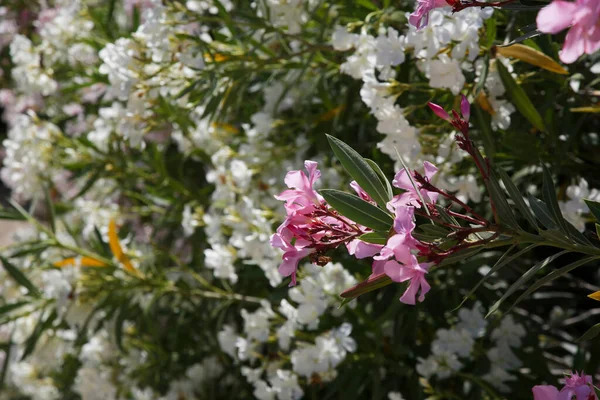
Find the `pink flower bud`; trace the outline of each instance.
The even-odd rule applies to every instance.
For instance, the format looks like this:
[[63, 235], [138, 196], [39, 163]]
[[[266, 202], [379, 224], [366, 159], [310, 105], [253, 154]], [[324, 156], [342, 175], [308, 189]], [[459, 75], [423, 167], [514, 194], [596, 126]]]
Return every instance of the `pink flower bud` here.
[[467, 99], [465, 95], [461, 95], [461, 112], [464, 120], [468, 122], [470, 117], [470, 104]]
[[439, 117], [447, 121], [451, 121], [451, 119], [447, 112], [440, 106], [431, 102], [428, 102], [428, 105], [435, 114]]

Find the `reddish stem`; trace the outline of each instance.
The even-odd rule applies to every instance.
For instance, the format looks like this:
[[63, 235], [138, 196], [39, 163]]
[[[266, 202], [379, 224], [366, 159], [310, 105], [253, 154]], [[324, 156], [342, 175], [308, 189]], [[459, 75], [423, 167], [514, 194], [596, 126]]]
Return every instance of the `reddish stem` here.
[[476, 0], [472, 0], [466, 3], [459, 2], [455, 2], [452, 6], [452, 13], [457, 12], [467, 8], [474, 7], [482, 7], [480, 8], [489, 7], [501, 7], [512, 3], [517, 0], [511, 0], [492, 2], [481, 2]]

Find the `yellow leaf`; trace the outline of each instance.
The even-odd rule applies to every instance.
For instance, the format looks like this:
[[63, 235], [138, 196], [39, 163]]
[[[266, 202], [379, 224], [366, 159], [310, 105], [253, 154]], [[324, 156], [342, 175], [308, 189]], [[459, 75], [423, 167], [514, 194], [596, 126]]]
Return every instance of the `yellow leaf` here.
[[219, 53], [210, 54], [209, 52], [203, 54], [204, 58], [207, 62], [217, 62], [217, 63], [221, 62], [226, 61], [229, 57]]
[[139, 273], [135, 267], [132, 264], [128, 257], [123, 251], [119, 240], [117, 230], [116, 223], [113, 218], [109, 223], [108, 238], [109, 236], [109, 244], [111, 251], [115, 257], [124, 267], [126, 271], [139, 275]]
[[106, 267], [107, 265], [100, 261], [90, 257], [82, 257], [78, 258], [72, 257], [54, 263], [55, 268], [56, 267], [78, 266], [85, 267]]
[[593, 293], [587, 296], [590, 298], [594, 300], [600, 301], [600, 291]]
[[493, 116], [496, 113], [489, 101], [489, 100], [483, 91], [484, 90], [480, 90], [478, 95], [476, 99], [477, 102], [480, 107], [491, 115]]
[[227, 123], [221, 123], [213, 122], [211, 125], [215, 128], [224, 130], [225, 131], [232, 134], [237, 134], [240, 132], [239, 129], [232, 125]]
[[554, 60], [543, 53], [533, 48], [518, 43], [509, 46], [497, 47], [496, 52], [504, 57], [515, 58], [525, 62], [559, 74], [568, 75], [568, 71]]
[[600, 113], [600, 105], [595, 105], [597, 106], [588, 106], [572, 108], [569, 110], [572, 112], [593, 113]]
[[345, 104], [341, 105], [328, 111], [317, 118], [317, 122], [325, 122], [331, 120], [340, 113], [346, 108]]

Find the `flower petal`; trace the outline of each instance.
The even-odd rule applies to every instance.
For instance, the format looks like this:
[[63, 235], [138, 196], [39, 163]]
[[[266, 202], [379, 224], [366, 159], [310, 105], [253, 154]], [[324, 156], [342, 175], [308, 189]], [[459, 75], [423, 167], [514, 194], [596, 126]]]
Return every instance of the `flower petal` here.
[[577, 10], [577, 3], [558, 0], [556, 0], [540, 10], [536, 20], [538, 29], [542, 32], [546, 33], [555, 34], [569, 27], [573, 22], [574, 15]]

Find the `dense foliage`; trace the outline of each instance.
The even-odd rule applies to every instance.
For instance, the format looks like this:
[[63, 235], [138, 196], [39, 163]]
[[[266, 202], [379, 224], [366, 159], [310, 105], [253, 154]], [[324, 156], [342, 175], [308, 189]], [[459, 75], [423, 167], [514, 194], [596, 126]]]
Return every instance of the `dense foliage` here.
[[[0, 399], [268, 399], [532, 399], [532, 387], [537, 386], [536, 400], [575, 395], [594, 399], [591, 379], [600, 380], [600, 273], [600, 214], [599, 137], [600, 1], [512, 0], [484, 4], [477, 1], [305, 0], [13, 0], [0, 2], [0, 102], [6, 127], [1, 178], [13, 195], [0, 217], [25, 221], [13, 243], [0, 248]], [[565, 380], [563, 374], [584, 371]]]

